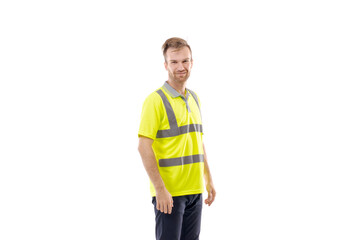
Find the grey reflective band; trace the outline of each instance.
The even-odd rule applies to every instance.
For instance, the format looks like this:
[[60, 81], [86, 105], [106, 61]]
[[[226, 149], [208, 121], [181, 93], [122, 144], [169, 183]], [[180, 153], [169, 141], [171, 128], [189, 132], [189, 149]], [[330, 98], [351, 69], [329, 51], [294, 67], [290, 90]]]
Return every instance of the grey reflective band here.
[[196, 95], [192, 90], [188, 89], [187, 89], [191, 94], [195, 100], [198, 106], [198, 107], [200, 111], [200, 107], [197, 96]]
[[201, 119], [202, 117], [200, 107], [198, 99], [196, 95], [192, 90], [188, 89], [187, 89], [191, 94], [195, 100], [198, 106], [200, 114]]
[[170, 104], [170, 103], [165, 95], [161, 89], [160, 88], [157, 92], [161, 97], [165, 107], [167, 114], [169, 122], [170, 128], [173, 129], [177, 128], [178, 126], [176, 118], [173, 110]]
[[[161, 96], [163, 103], [165, 107], [169, 122], [170, 129], [162, 130], [158, 130], [156, 138], [163, 138], [172, 137], [191, 132], [202, 132], [202, 125], [200, 124], [191, 124], [179, 127], [178, 126], [174, 111], [173, 110], [170, 103], [164, 93], [160, 88], [159, 90], [155, 91]], [[194, 98], [198, 106], [200, 111], [198, 100], [195, 94], [190, 90], [189, 90], [191, 94]]]
[[203, 132], [201, 124], [191, 124], [189, 125], [185, 125], [177, 128], [164, 130], [159, 130], [156, 137], [159, 138], [163, 138], [175, 136], [188, 133], [191, 132]]
[[197, 155], [193, 155], [181, 157], [175, 158], [163, 159], [159, 159], [159, 166], [162, 167], [180, 166], [181, 165], [189, 164], [201, 162], [204, 162], [204, 156], [203, 154], [199, 154]]

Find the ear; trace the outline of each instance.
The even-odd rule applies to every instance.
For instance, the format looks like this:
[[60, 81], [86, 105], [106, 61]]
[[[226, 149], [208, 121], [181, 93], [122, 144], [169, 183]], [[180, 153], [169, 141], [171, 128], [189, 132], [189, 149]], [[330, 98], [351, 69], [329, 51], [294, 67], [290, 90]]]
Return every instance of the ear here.
[[168, 70], [167, 67], [167, 62], [165, 60], [164, 65], [165, 69]]

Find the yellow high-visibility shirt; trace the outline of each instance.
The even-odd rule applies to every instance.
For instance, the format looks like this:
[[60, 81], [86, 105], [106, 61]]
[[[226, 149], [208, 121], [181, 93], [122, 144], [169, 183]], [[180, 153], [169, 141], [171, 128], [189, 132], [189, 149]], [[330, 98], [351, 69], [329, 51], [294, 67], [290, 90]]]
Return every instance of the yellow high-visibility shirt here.
[[[163, 86], [148, 96], [144, 102], [142, 111], [139, 131], [138, 135], [150, 138], [154, 140], [152, 147], [154, 152], [160, 174], [164, 182], [166, 188], [172, 196], [179, 196], [202, 193], [204, 189], [203, 177], [204, 173], [204, 153], [202, 139], [203, 133], [199, 99], [193, 91], [186, 89], [185, 97], [179, 93], [166, 82]], [[150, 180], [150, 191], [152, 196], [157, 196], [153, 185]]]

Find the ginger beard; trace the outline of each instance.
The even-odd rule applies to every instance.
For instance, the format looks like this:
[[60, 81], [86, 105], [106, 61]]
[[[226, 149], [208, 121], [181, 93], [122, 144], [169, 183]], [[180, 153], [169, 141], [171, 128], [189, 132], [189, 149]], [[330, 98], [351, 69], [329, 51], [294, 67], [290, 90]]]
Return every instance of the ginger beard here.
[[175, 82], [181, 83], [187, 81], [187, 80], [190, 76], [190, 71], [189, 71], [186, 69], [185, 69], [181, 71], [176, 71], [176, 70], [173, 72], [170, 71], [172, 70], [168, 69], [168, 73], [169, 79], [170, 79]]

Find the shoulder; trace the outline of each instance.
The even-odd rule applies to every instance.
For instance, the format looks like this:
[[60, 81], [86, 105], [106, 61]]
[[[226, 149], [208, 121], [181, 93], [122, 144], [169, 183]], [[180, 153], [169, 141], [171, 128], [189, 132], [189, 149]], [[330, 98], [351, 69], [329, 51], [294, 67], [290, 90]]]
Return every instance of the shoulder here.
[[197, 93], [194, 91], [190, 89], [187, 89], [194, 98], [198, 101], [199, 101], [199, 97]]
[[144, 103], [148, 104], [157, 105], [162, 104], [162, 100], [160, 96], [157, 92], [160, 88], [156, 90], [149, 94], [145, 99]]
[[193, 91], [189, 89], [187, 89], [190, 93], [191, 96], [194, 100], [200, 109], [201, 105], [201, 102], [197, 94]]
[[195, 95], [195, 97], [198, 97], [197, 93], [193, 90], [188, 88], [186, 89], [193, 95]]

